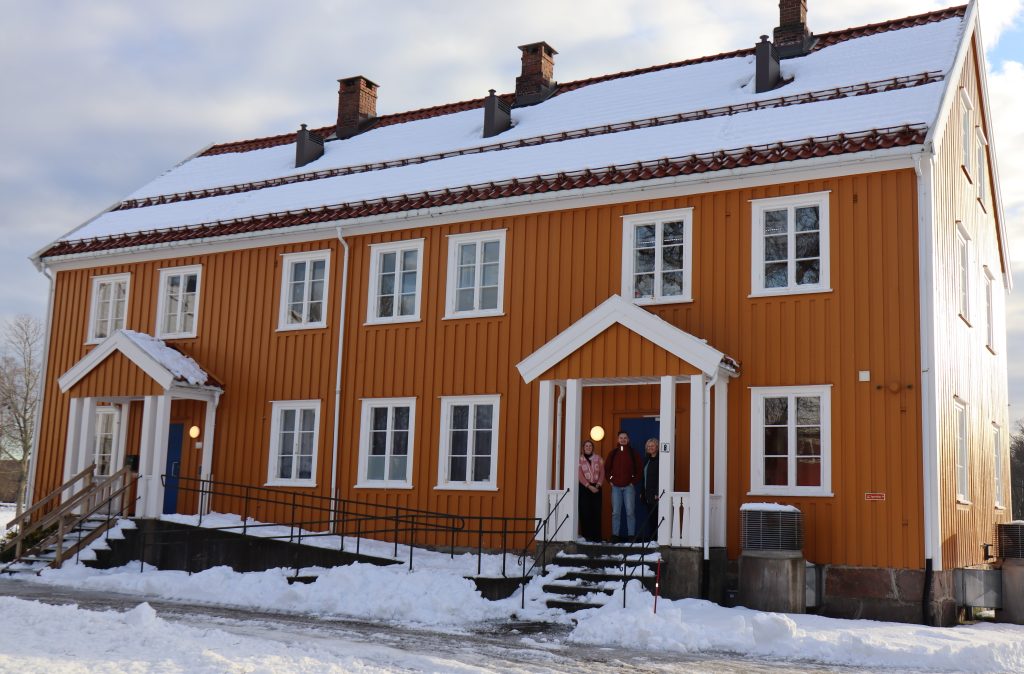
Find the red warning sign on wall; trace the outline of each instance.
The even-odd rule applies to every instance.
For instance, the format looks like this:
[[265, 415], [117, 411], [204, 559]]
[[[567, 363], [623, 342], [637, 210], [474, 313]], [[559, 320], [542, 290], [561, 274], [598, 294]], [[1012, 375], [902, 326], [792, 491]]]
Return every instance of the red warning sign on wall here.
[[865, 501], [886, 501], [886, 494], [881, 492], [868, 492], [864, 494]]

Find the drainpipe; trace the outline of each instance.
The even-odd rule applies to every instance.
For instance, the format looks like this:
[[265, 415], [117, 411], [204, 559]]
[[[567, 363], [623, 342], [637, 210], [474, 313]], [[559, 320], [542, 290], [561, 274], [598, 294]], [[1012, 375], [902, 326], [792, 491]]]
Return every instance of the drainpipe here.
[[338, 239], [343, 249], [342, 282], [339, 314], [335, 393], [334, 402], [333, 433], [330, 494], [331, 498], [331, 518], [332, 524], [335, 516], [334, 500], [337, 496], [337, 470], [340, 424], [340, 408], [342, 388], [342, 369], [344, 345], [345, 324], [349, 259], [349, 247], [343, 236], [340, 225], [336, 231]]
[[[38, 454], [40, 426], [43, 405], [46, 388], [50, 334], [51, 330], [55, 288], [54, 278], [49, 268], [44, 265], [40, 259], [36, 258], [32, 260], [38, 270], [48, 279], [49, 285], [47, 309], [42, 347], [42, 354], [41, 373], [38, 394], [38, 399], [34, 417], [33, 435], [29, 468], [26, 497], [23, 505], [31, 505], [34, 492]], [[21, 508], [16, 515], [21, 516]]]
[[716, 370], [715, 374], [704, 385], [703, 407], [702, 411], [703, 415], [702, 451], [704, 455], [701, 478], [703, 507], [702, 545], [703, 549], [703, 558], [701, 584], [702, 588], [702, 598], [707, 599], [709, 595], [710, 577], [710, 531], [710, 463], [711, 459], [710, 444], [710, 405], [711, 393], [720, 373]]
[[[563, 440], [563, 403], [565, 395], [565, 387], [560, 384], [556, 386], [559, 392], [556, 404], [556, 417], [555, 460], [556, 462], [554, 475], [556, 480], [560, 479], [561, 473], [562, 450]], [[570, 485], [562, 485], [563, 489]]]

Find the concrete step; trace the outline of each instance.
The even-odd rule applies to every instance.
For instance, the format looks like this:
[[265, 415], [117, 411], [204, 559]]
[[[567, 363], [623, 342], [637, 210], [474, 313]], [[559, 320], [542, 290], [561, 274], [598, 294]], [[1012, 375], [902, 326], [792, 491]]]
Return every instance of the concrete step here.
[[576, 547], [577, 553], [600, 557], [615, 556], [621, 557], [624, 554], [628, 556], [632, 556], [645, 554], [649, 556], [658, 552], [659, 546], [655, 543], [646, 544], [639, 542], [634, 544], [626, 543], [594, 542], [577, 542]]
[[[620, 569], [620, 574], [624, 562], [622, 556], [592, 556], [584, 554], [572, 554], [558, 553], [547, 566], [601, 569]], [[625, 565], [630, 568], [638, 566], [650, 566], [657, 563], [657, 559], [653, 560], [647, 559], [642, 560], [638, 558], [626, 558]]]
[[597, 603], [590, 601], [581, 601], [565, 598], [550, 598], [545, 602], [548, 608], [560, 609], [569, 612], [574, 612], [594, 608], [600, 608], [605, 603]]
[[584, 596], [594, 594], [600, 594], [609, 595], [613, 594], [614, 590], [590, 583], [573, 583], [560, 579], [558, 581], [544, 585], [543, 588], [544, 592], [554, 595]]
[[287, 578], [288, 585], [292, 585], [296, 583], [305, 584], [311, 584], [315, 582], [319, 577], [315, 575], [306, 575], [304, 576], [292, 576]]

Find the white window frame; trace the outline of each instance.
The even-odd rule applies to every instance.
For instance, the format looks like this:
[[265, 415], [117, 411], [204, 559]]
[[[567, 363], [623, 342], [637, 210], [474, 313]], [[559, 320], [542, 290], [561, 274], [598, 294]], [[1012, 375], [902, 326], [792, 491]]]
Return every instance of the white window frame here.
[[[448, 236], [448, 251], [446, 289], [446, 310], [445, 319], [471, 318], [503, 315], [503, 304], [505, 288], [505, 271], [506, 229], [496, 229]], [[458, 251], [460, 244], [475, 243], [479, 246], [488, 241], [498, 241], [499, 247], [497, 305], [494, 309], [478, 309], [457, 311]], [[480, 273], [481, 257], [478, 252], [477, 259], [476, 284], [474, 288], [475, 305], [479, 305], [480, 293]]]
[[955, 453], [955, 474], [956, 502], [964, 504], [970, 504], [970, 462], [969, 429], [970, 422], [967, 402], [955, 396], [953, 403], [954, 411], [953, 418], [956, 442]]
[[[315, 251], [281, 254], [281, 286], [279, 302], [279, 318], [278, 331], [285, 331], [327, 328], [327, 319], [329, 307], [331, 253], [329, 249]], [[291, 270], [293, 264], [299, 262], [311, 263], [320, 260], [325, 261], [322, 317], [320, 321], [307, 321], [299, 323], [288, 323], [289, 293]], [[308, 271], [305, 286], [303, 304], [303, 310], [304, 316], [308, 310], [309, 298], [309, 279]]]
[[[202, 265], [187, 266], [166, 268], [160, 269], [156, 324], [158, 337], [162, 339], [172, 339], [193, 338], [197, 336], [202, 282]], [[167, 304], [167, 293], [169, 281], [172, 276], [185, 276], [196, 274], [196, 284], [193, 327], [192, 331], [182, 331], [164, 332], [164, 326], [165, 311]], [[182, 305], [179, 303], [179, 311], [177, 315], [178, 327], [180, 328], [183, 317]]]
[[995, 507], [1000, 509], [1005, 508], [1005, 498], [1003, 468], [1003, 450], [1002, 427], [993, 421], [992, 425], [994, 470], [994, 503]]
[[[424, 238], [370, 245], [370, 258], [368, 291], [367, 324], [377, 324], [415, 322], [421, 320], [422, 290], [424, 254]], [[415, 309], [412, 315], [404, 316], [398, 315], [398, 302], [400, 295], [396, 292], [395, 316], [381, 317], [377, 315], [379, 295], [379, 283], [380, 261], [383, 254], [396, 253], [395, 289], [400, 288], [401, 274], [401, 262], [404, 252], [416, 250], [417, 258], [415, 300]]]
[[970, 97], [966, 90], [961, 86], [960, 91], [961, 105], [962, 103], [961, 114], [962, 160], [962, 164], [965, 172], [969, 180], [973, 178], [972, 167], [972, 153], [973, 151], [972, 142], [974, 127], [971, 121], [971, 113], [974, 107]]
[[[500, 395], [477, 395], [475, 396], [442, 396], [441, 407], [438, 478], [436, 489], [479, 491], [497, 491], [498, 440], [500, 420]], [[479, 404], [491, 404], [493, 408], [492, 425], [490, 475], [488, 481], [452, 481], [448, 479], [451, 438], [450, 430], [451, 408], [456, 405], [466, 405], [473, 406]], [[471, 466], [467, 458], [467, 477], [470, 475]], [[467, 457], [472, 457], [472, 449], [467, 448]], [[475, 438], [472, 438], [472, 448], [475, 448]]]
[[[693, 298], [692, 289], [693, 271], [692, 267], [693, 251], [692, 247], [693, 231], [693, 207], [679, 209], [628, 215], [623, 216], [621, 291], [622, 296], [637, 305], [646, 305], [691, 302]], [[683, 286], [681, 295], [666, 296], [661, 293], [663, 234], [664, 222], [684, 222], [683, 253]], [[635, 228], [642, 225], [652, 225], [656, 227], [655, 260], [655, 292], [653, 297], [635, 298]]]
[[989, 268], [986, 265], [983, 270], [985, 279], [986, 322], [986, 346], [993, 354], [996, 353], [995, 306], [995, 279]]
[[[92, 451], [91, 450], [92, 461], [96, 466], [96, 477], [109, 477], [119, 470], [120, 464], [123, 460], [122, 456], [123, 438], [122, 410], [119, 406], [107, 405], [100, 405], [95, 408], [95, 418], [93, 428]], [[99, 472], [98, 454], [100, 438], [100, 419], [104, 415], [112, 418], [110, 435], [111, 441], [110, 459], [107, 472], [103, 473]]]
[[956, 221], [956, 228], [955, 251], [954, 251], [957, 267], [956, 281], [957, 285], [957, 301], [956, 305], [958, 314], [967, 324], [971, 326], [972, 292], [971, 282], [972, 274], [972, 260], [971, 238], [962, 222]]
[[977, 190], [977, 197], [983, 206], [986, 204], [987, 179], [987, 150], [988, 142], [981, 128], [977, 126], [976, 131], [977, 145], [976, 168], [975, 179]]
[[[109, 275], [95, 276], [91, 278], [91, 293], [87, 337], [86, 344], [97, 344], [113, 334], [118, 329], [127, 328], [127, 322], [131, 285], [130, 281], [131, 273], [122, 273]], [[99, 287], [103, 284], [116, 284], [121, 282], [125, 283], [124, 315], [120, 317], [121, 323], [121, 328], [112, 328], [115, 318], [113, 314], [113, 301], [110, 302], [108, 314], [105, 318], [107, 322], [107, 334], [103, 336], [97, 336], [96, 331], [97, 313], [99, 306]]]
[[[321, 411], [321, 400], [310, 400], [271, 401], [270, 449], [269, 454], [267, 479], [266, 486], [316, 487], [317, 474]], [[310, 479], [292, 478], [282, 478], [277, 476], [277, 467], [280, 449], [280, 429], [282, 413], [287, 410], [303, 411], [312, 409], [314, 413], [313, 449]], [[296, 459], [293, 463], [292, 475], [298, 471], [298, 463]]]
[[[751, 280], [751, 297], [771, 296], [831, 292], [830, 281], [830, 190], [782, 197], [751, 200], [752, 217]], [[788, 229], [787, 287], [765, 288], [764, 260], [764, 212], [782, 209], [788, 210], [791, 225]], [[819, 208], [819, 283], [802, 285], [796, 283], [796, 260], [795, 239], [796, 235], [795, 208], [814, 206]]]
[[[362, 399], [358, 472], [356, 488], [388, 488], [411, 489], [413, 485], [414, 448], [416, 412], [416, 397], [407, 398], [384, 398]], [[394, 411], [395, 407], [409, 407], [407, 469], [406, 480], [372, 480], [367, 477], [372, 427], [371, 413], [374, 408], [388, 408], [387, 448], [385, 463], [391, 457]]]
[[[831, 431], [831, 385], [809, 385], [807, 386], [751, 387], [751, 446], [750, 456], [751, 464], [751, 488], [747, 495], [794, 496], [833, 497], [831, 477], [832, 454]], [[781, 397], [794, 398], [812, 396], [820, 397], [821, 459], [821, 486], [766, 485], [764, 478], [764, 398]], [[788, 465], [790, 481], [795, 482], [796, 461], [795, 430], [795, 405], [791, 403], [788, 407]]]

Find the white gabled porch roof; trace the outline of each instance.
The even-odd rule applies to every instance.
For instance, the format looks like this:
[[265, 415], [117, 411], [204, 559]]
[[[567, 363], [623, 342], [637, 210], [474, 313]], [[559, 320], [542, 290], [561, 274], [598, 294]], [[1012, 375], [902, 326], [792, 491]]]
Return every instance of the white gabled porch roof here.
[[638, 334], [671, 354], [701, 370], [705, 375], [712, 376], [722, 367], [732, 371], [735, 361], [702, 340], [617, 295], [613, 295], [519, 363], [517, 368], [526, 383], [530, 383], [613, 325], [617, 323]]
[[211, 379], [206, 372], [191, 358], [166, 345], [163, 341], [149, 335], [129, 330], [119, 330], [98, 345], [59, 378], [58, 383], [62, 393], [66, 392], [91, 372], [109, 356], [116, 351], [120, 352], [164, 389], [169, 389], [175, 384], [195, 387], [206, 386]]

